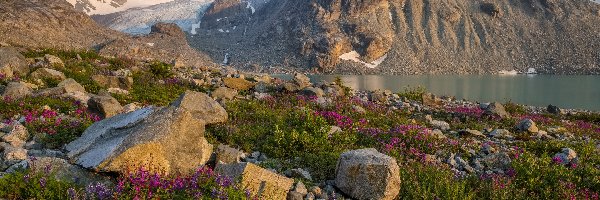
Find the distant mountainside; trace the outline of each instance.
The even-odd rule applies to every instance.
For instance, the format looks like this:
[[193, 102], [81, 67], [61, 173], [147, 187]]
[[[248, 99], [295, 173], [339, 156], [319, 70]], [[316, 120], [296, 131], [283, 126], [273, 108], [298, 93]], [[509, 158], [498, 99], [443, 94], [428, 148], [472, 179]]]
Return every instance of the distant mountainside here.
[[208, 53], [216, 60], [222, 60], [225, 54], [229, 55], [231, 64], [240, 68], [253, 68], [257, 66], [292, 67], [338, 73], [409, 74], [465, 74], [496, 73], [501, 70], [513, 70], [524, 71], [532, 67], [543, 73], [572, 74], [600, 74], [600, 5], [587, 0], [427, 0], [312, 0], [308, 1], [286, 0], [257, 0], [253, 1], [231, 0], [216, 0], [205, 13], [197, 35], [188, 38], [192, 46]]
[[132, 8], [141, 7], [145, 7], [162, 3], [173, 1], [174, 0], [66, 0], [74, 6], [77, 11], [85, 12], [90, 15], [99, 14], [107, 14], [126, 10]]
[[213, 1], [214, 0], [176, 0], [168, 2], [140, 8], [132, 8], [127, 10], [104, 15], [92, 15], [92, 17], [96, 22], [112, 29], [132, 34], [148, 34], [150, 31], [150, 27], [156, 23], [161, 22], [175, 23], [185, 31], [188, 32], [193, 33], [193, 27], [197, 27], [204, 12]]
[[66, 50], [80, 50], [91, 49], [98, 50], [101, 55], [125, 57], [141, 60], [158, 60], [169, 63], [175, 62], [179, 65], [206, 67], [215, 65], [210, 58], [189, 46], [184, 32], [174, 24], [159, 23], [152, 26], [151, 34], [133, 37], [129, 35], [100, 26], [85, 13], [74, 10], [72, 5], [63, 0], [2, 0], [0, 4], [0, 43], [28, 49], [50, 48]]

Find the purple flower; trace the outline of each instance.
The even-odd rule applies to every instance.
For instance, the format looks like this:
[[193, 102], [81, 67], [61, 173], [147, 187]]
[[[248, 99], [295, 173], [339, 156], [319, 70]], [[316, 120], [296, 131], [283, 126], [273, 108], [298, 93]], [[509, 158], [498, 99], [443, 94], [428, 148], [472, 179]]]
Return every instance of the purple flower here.
[[556, 164], [562, 164], [563, 162], [562, 158], [561, 157], [557, 155], [558, 156], [554, 156], [552, 159], [552, 161]]
[[101, 183], [95, 183], [97, 184], [92, 184], [87, 186], [86, 189], [86, 193], [93, 197], [97, 197], [96, 198], [101, 200], [110, 198], [112, 194], [111, 190], [103, 184]]
[[69, 199], [73, 200], [78, 199], [77, 196], [77, 194], [74, 188], [70, 188], [66, 191], [68, 192]]
[[46, 178], [42, 177], [39, 181], [40, 186], [43, 188], [47, 187], [46, 186]]

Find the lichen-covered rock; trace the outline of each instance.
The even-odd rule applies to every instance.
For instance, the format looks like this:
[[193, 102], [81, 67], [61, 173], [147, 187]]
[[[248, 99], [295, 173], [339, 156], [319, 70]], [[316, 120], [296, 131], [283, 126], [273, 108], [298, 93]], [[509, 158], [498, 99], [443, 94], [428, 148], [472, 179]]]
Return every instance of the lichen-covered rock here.
[[5, 89], [3, 95], [1, 95], [5, 98], [7, 97], [13, 99], [19, 99], [32, 95], [32, 90], [30, 87], [23, 83], [19, 82], [10, 82]]
[[98, 113], [104, 117], [105, 118], [111, 117], [116, 115], [120, 113], [123, 109], [123, 108], [117, 100], [111, 96], [95, 95], [90, 98], [88, 102], [88, 105], [90, 109]]
[[199, 166], [204, 165], [208, 160], [212, 152], [212, 146], [204, 137], [204, 121], [196, 118], [187, 110], [174, 107], [168, 107], [160, 109], [145, 108], [132, 112], [115, 116], [96, 123], [89, 127], [80, 138], [68, 144], [65, 149], [69, 151], [68, 157], [75, 163], [81, 166], [99, 171], [125, 172], [127, 169], [143, 167], [151, 171], [171, 174], [176, 173], [186, 174], [190, 173]]
[[277, 174], [265, 169], [251, 163], [239, 163], [235, 164], [217, 164], [216, 169], [215, 169], [218, 173], [237, 179], [241, 180], [241, 184], [249, 190], [254, 195], [262, 199], [286, 199], [288, 193], [292, 187], [294, 180]]
[[225, 85], [226, 86], [233, 89], [242, 91], [244, 90], [248, 90], [253, 87], [254, 87], [254, 83], [253, 83], [242, 78], [224, 78], [223, 81]]
[[573, 150], [569, 148], [563, 148], [562, 147], [561, 152], [555, 154], [553, 158], [554, 162], [555, 162], [566, 165], [567, 164], [572, 163], [577, 164], [577, 153]]
[[368, 199], [394, 199], [398, 194], [400, 190], [400, 181], [399, 168], [395, 159], [381, 153], [376, 150], [372, 149], [364, 149], [349, 151], [342, 154], [337, 164], [335, 181], [336, 187], [353, 198], [361, 200]]
[[0, 146], [3, 150], [3, 155], [2, 159], [5, 161], [13, 162], [15, 161], [19, 161], [27, 159], [27, 150], [21, 147], [15, 147], [7, 143], [0, 143]]
[[224, 164], [232, 163], [236, 163], [240, 162], [242, 157], [245, 156], [243, 152], [237, 149], [231, 147], [227, 145], [222, 145], [222, 144], [217, 147], [216, 154], [216, 163], [226, 163]]
[[33, 79], [50, 79], [59, 80], [61, 81], [66, 79], [66, 77], [62, 72], [47, 68], [40, 68], [35, 71], [31, 73], [30, 77]]
[[2, 141], [6, 142], [13, 146], [14, 147], [23, 147], [25, 144], [29, 136], [29, 134], [26, 128], [22, 125], [17, 123], [13, 125], [9, 125], [10, 132], [9, 130], [8, 133], [1, 137]]
[[44, 60], [49, 66], [50, 67], [64, 67], [64, 63], [61, 58], [58, 57], [53, 55], [47, 54], [44, 56]]
[[184, 109], [188, 110], [195, 118], [200, 119], [204, 121], [208, 124], [217, 123], [221, 123], [227, 121], [228, 115], [225, 109], [219, 105], [219, 103], [215, 101], [210, 97], [204, 93], [197, 92], [193, 91], [186, 91], [182, 96], [171, 104], [173, 106]]
[[119, 88], [124, 90], [128, 90], [132, 89], [133, 85], [133, 79], [132, 77], [120, 76], [113, 76], [97, 75], [93, 75], [92, 78], [93, 81], [102, 86], [108, 88]]
[[21, 77], [26, 76], [29, 71], [27, 64], [24, 57], [14, 48], [6, 47], [2, 47], [0, 50], [0, 74], [6, 78], [12, 78], [16, 76]]
[[225, 87], [220, 87], [211, 92], [211, 97], [215, 99], [216, 100], [233, 100], [238, 93], [237, 90]]
[[310, 78], [305, 75], [300, 73], [295, 73], [297, 74], [294, 74], [293, 82], [297, 84], [300, 88], [301, 89], [308, 87], [312, 85], [310, 81]]
[[511, 115], [507, 112], [502, 104], [497, 102], [495, 102], [488, 105], [485, 110], [484, 113], [490, 115], [497, 115], [503, 118], [509, 118], [510, 116]]

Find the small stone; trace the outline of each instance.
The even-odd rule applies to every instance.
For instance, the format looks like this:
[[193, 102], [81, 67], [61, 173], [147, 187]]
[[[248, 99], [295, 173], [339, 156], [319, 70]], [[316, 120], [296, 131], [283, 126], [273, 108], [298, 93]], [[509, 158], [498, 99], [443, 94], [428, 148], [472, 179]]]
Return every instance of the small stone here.
[[14, 147], [11, 145], [7, 143], [2, 143], [0, 145], [4, 150], [3, 156], [3, 160], [8, 161], [18, 161], [27, 159], [27, 150], [19, 147]]
[[315, 96], [320, 97], [324, 96], [324, 91], [322, 89], [318, 88], [311, 87], [307, 87], [302, 90], [301, 90], [300, 94], [307, 96]]
[[19, 147], [19, 148], [24, 146], [29, 136], [29, 134], [26, 128], [20, 124], [16, 124], [12, 126], [12, 130], [7, 134], [1, 137], [3, 141], [8, 143], [14, 147]]
[[227, 145], [222, 145], [222, 144], [217, 147], [216, 154], [216, 162], [219, 163], [223, 163], [227, 164], [234, 163], [239, 163], [244, 154], [243, 152], [237, 149], [231, 147]]
[[555, 115], [562, 114], [562, 110], [558, 107], [553, 105], [548, 105], [547, 110], [548, 113], [555, 114]]
[[436, 107], [441, 105], [442, 104], [442, 100], [438, 97], [430, 93], [425, 93], [422, 95], [422, 99], [423, 105], [431, 107]]
[[309, 193], [305, 196], [304, 200], [314, 200], [315, 199], [315, 195], [311, 193]]
[[489, 133], [489, 136], [496, 138], [508, 139], [512, 139], [513, 137], [509, 131], [505, 129], [496, 129]]
[[289, 191], [286, 199], [289, 200], [303, 200], [304, 195], [299, 193], [295, 191], [290, 191], [290, 193]]
[[507, 112], [502, 104], [497, 102], [495, 102], [490, 104], [484, 109], [484, 113], [488, 115], [497, 115], [501, 117], [502, 118], [509, 118], [510, 116], [511, 115]]
[[62, 89], [64, 93], [69, 93], [80, 92], [85, 93], [86, 91], [84, 87], [73, 79], [71, 78], [67, 79], [65, 79], [65, 80], [59, 83], [57, 87], [58, 87]]
[[302, 182], [303, 181], [299, 181], [296, 185], [294, 189], [294, 191], [299, 193], [303, 195], [303, 196], [307, 194], [308, 192], [307, 188], [305, 186]]
[[312, 181], [312, 178], [309, 172], [301, 168], [296, 168], [298, 169], [292, 169], [291, 172], [291, 176], [297, 178], [302, 178], [307, 180]]
[[53, 55], [47, 54], [44, 56], [44, 60], [49, 66], [50, 67], [56, 67], [60, 68], [64, 67], [64, 63], [61, 58], [58, 57]]
[[526, 131], [532, 133], [536, 133], [539, 131], [538, 127], [537, 127], [535, 122], [530, 119], [524, 119], [518, 124], [517, 129], [521, 131]]
[[302, 89], [307, 87], [311, 85], [310, 78], [309, 79], [306, 75], [299, 73], [295, 73], [293, 80], [299, 87], [299, 89]]
[[66, 79], [66, 77], [62, 72], [47, 68], [40, 68], [38, 69], [32, 73], [31, 73], [30, 77], [33, 79], [50, 79], [59, 80], [61, 81]]
[[366, 112], [366, 111], [363, 107], [356, 105], [352, 105], [352, 109], [356, 112], [360, 114], [365, 114]]
[[443, 139], [447, 138], [442, 131], [438, 129], [435, 129], [431, 131], [431, 135], [436, 138], [439, 139]]
[[463, 130], [459, 131], [459, 134], [470, 136], [479, 137], [485, 137], [485, 136], [481, 131], [469, 129], [465, 129], [467, 130]]
[[101, 96], [97, 95], [92, 97], [91, 97], [88, 103], [89, 108], [98, 113], [105, 118], [108, 118], [116, 115], [120, 113], [123, 109], [123, 108], [118, 101], [114, 98], [110, 96]]
[[571, 163], [577, 159], [577, 153], [573, 150], [569, 148], [562, 148], [561, 152], [556, 154], [555, 155], [553, 158], [555, 162], [559, 162], [562, 164], [566, 164], [564, 165]]
[[216, 89], [211, 93], [211, 97], [216, 100], [233, 100], [238, 93], [238, 91], [237, 90], [225, 87], [220, 87]]

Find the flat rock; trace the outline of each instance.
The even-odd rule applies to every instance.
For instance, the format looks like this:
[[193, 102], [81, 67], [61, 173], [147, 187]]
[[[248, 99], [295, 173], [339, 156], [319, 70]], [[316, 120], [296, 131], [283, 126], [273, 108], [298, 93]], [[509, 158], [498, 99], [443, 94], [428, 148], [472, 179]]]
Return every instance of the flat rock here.
[[249, 190], [254, 195], [262, 199], [286, 199], [290, 190], [293, 186], [294, 180], [277, 174], [251, 163], [239, 163], [235, 164], [217, 164], [215, 170], [219, 173], [235, 179], [241, 180], [241, 184]]
[[253, 83], [242, 78], [224, 78], [223, 81], [225, 85], [226, 86], [233, 89], [242, 91], [244, 90], [248, 90], [253, 87], [254, 87], [254, 83]]
[[342, 153], [337, 165], [335, 183], [337, 188], [354, 199], [364, 200], [369, 199], [395, 199], [400, 190], [400, 182], [399, 167], [395, 159], [391, 157], [378, 152], [376, 149], [370, 148], [350, 151]]

